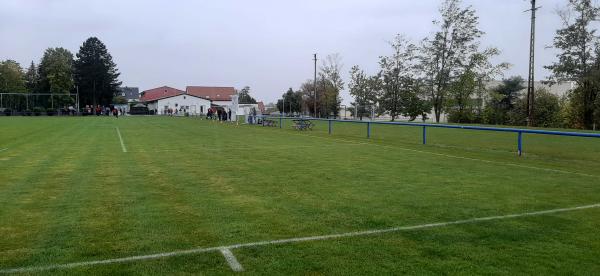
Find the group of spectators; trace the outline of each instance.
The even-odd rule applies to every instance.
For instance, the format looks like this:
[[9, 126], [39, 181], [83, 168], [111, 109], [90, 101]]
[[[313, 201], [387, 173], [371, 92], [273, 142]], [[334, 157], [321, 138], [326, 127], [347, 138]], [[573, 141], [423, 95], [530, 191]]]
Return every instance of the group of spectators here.
[[112, 115], [116, 117], [117, 118], [121, 115], [125, 115], [125, 110], [121, 108], [117, 108], [113, 106], [104, 106], [98, 105], [95, 107], [92, 105], [86, 105], [85, 109], [84, 110], [85, 115], [94, 115], [99, 116], [103, 115], [108, 116]]
[[179, 113], [181, 113], [185, 115], [185, 110], [182, 106], [179, 110], [176, 108], [169, 108], [164, 110], [164, 112], [166, 115], [173, 116], [178, 116]]
[[222, 121], [230, 121], [231, 119], [231, 110], [228, 111], [228, 112], [223, 109], [221, 109], [209, 108], [206, 117], [208, 119], [210, 119]]

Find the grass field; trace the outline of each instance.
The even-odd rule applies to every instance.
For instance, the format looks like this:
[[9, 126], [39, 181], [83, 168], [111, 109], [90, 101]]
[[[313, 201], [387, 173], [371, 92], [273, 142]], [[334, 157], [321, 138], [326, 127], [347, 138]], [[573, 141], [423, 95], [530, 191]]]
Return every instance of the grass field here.
[[[68, 274], [233, 274], [236, 269], [248, 274], [378, 274], [559, 274], [596, 275], [600, 273], [600, 158], [600, 139], [525, 135], [524, 157], [516, 157], [516, 134], [444, 129], [428, 129], [428, 145], [421, 145], [421, 128], [374, 125], [371, 139], [365, 139], [365, 125], [335, 123], [333, 136], [328, 135], [326, 124], [318, 124], [312, 132], [294, 132], [288, 122], [283, 129], [222, 124], [191, 118], [145, 117], [107, 118], [0, 117], [0, 273]], [[355, 231], [385, 230], [350, 234]], [[312, 236], [308, 240], [287, 240]], [[583, 206], [583, 209], [556, 210]]]

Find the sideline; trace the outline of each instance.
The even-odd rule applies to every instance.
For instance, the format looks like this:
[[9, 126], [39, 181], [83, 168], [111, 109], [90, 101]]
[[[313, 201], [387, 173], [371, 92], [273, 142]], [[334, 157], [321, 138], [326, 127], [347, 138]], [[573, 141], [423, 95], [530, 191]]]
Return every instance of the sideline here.
[[[381, 234], [393, 232], [406, 231], [473, 223], [489, 221], [510, 219], [559, 213], [596, 208], [600, 208], [600, 203], [594, 204], [567, 208], [563, 208], [513, 214], [483, 217], [474, 218], [454, 221], [433, 223], [409, 226], [405, 226], [390, 228], [333, 234], [264, 241], [236, 244], [225, 246], [192, 249], [152, 254], [92, 261], [77, 262], [62, 264], [58, 264], [43, 266], [35, 266], [6, 269], [0, 269], [0, 273], [6, 274], [11, 273], [21, 273], [45, 271], [59, 269], [67, 269], [79, 267], [128, 262], [163, 258], [177, 256], [211, 252], [221, 252], [226, 259], [233, 270], [237, 269], [236, 264], [229, 261], [234, 260], [241, 267], [231, 252], [231, 249], [293, 243], [334, 239], [371, 235]], [[230, 253], [233, 259], [227, 258]]]
[[121, 135], [120, 131], [118, 127], [116, 127], [116, 129], [120, 142], [122, 149], [123, 152], [126, 153], [127, 153], [127, 150], [124, 144], [124, 142]]

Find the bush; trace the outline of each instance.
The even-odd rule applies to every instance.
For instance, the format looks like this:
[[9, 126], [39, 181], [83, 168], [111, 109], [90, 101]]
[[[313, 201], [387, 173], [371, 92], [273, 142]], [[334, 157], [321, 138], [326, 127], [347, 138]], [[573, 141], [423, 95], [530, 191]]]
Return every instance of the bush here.
[[46, 109], [46, 113], [48, 116], [52, 116], [56, 114], [56, 110], [52, 108], [48, 108]]
[[[564, 126], [559, 98], [555, 95], [552, 94], [545, 89], [539, 89], [535, 92], [534, 113], [534, 126], [539, 127], [555, 128]], [[527, 101], [525, 97], [518, 100], [513, 109], [507, 113], [509, 119], [508, 122], [511, 125], [527, 125]]]
[[41, 107], [34, 107], [33, 110], [33, 112], [35, 116], [39, 116], [41, 113], [45, 111], [45, 109]]
[[3, 110], [3, 112], [5, 116], [10, 116], [12, 114], [12, 110], [7, 108]]

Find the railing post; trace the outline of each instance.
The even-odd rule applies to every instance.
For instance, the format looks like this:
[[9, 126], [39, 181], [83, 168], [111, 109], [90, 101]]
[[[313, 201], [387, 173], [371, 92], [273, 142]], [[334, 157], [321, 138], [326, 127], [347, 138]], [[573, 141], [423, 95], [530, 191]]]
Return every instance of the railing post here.
[[369, 122], [367, 122], [367, 138], [370, 138], [371, 136], [371, 123]]
[[330, 136], [332, 133], [332, 122], [333, 121], [329, 120], [328, 121], [329, 126], [328, 124], [328, 129]]
[[426, 126], [423, 126], [423, 134], [422, 132], [423, 136], [423, 145], [427, 144], [426, 143]]
[[280, 116], [279, 121], [279, 127], [281, 130], [282, 126], [282, 118], [284, 118]]
[[518, 132], [518, 155], [521, 156], [522, 154], [522, 132]]

